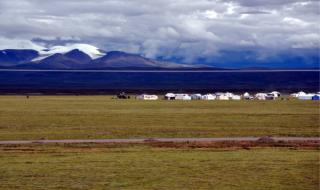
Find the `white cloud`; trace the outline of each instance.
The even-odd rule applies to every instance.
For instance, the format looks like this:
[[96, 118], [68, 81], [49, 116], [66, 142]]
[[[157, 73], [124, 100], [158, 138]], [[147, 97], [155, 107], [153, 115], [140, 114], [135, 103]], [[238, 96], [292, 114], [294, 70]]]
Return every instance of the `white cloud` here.
[[288, 38], [288, 39], [292, 44], [292, 48], [316, 48], [320, 46], [320, 34], [318, 33], [312, 33], [314, 34], [297, 35], [293, 35]]
[[204, 17], [211, 19], [215, 19], [219, 18], [219, 14], [213, 10], [207, 10], [203, 13]]
[[135, 53], [140, 53], [150, 57], [181, 57], [185, 60], [191, 62], [199, 58], [216, 55], [220, 50], [244, 47], [261, 48], [267, 48], [275, 50], [295, 47], [314, 48], [319, 44], [312, 41], [318, 39], [313, 35], [319, 33], [318, 1], [308, 0], [229, 0], [225, 1], [219, 0], [153, 0], [134, 0], [130, 1], [118, 0], [93, 0], [89, 1], [75, 0], [0, 0], [0, 25], [1, 47], [18, 45], [19, 39], [25, 48], [35, 38], [53, 41], [58, 37], [62, 40], [75, 40], [84, 43], [90, 43], [102, 49], [109, 50], [123, 50]]
[[45, 49], [45, 47], [39, 45], [34, 43], [29, 40], [21, 39], [14, 39], [4, 38], [0, 37], [0, 49], [29, 49], [31, 48], [39, 51]]
[[302, 27], [307, 26], [310, 24], [306, 22], [296, 18], [289, 17], [285, 17], [283, 20], [283, 22], [293, 25], [295, 25], [299, 27]]

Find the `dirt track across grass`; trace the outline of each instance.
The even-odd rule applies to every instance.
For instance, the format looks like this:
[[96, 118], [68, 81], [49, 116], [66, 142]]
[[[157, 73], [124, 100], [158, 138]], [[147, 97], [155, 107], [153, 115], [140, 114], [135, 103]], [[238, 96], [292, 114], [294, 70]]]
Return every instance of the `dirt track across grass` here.
[[265, 143], [288, 142], [306, 142], [310, 141], [320, 143], [320, 137], [226, 137], [224, 138], [156, 138], [134, 139], [76, 139], [54, 140], [42, 140], [8, 141], [0, 141], [0, 145], [23, 144], [53, 144], [57, 143], [66, 144], [72, 144], [93, 143], [192, 143], [197, 142], [204, 143], [231, 142], [235, 143], [240, 142], [254, 142]]

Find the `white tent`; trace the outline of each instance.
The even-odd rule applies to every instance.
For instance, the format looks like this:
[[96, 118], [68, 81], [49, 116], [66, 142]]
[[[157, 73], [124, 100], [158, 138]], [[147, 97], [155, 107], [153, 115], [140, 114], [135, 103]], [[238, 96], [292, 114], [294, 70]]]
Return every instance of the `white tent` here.
[[297, 97], [299, 100], [312, 100], [312, 97], [316, 95], [317, 94], [304, 94], [306, 95], [301, 95]]
[[202, 95], [200, 94], [192, 94], [191, 97], [192, 100], [200, 100], [202, 97]]
[[241, 100], [241, 96], [239, 95], [233, 95], [231, 98], [231, 100]]
[[216, 99], [221, 100], [229, 100], [229, 97], [227, 95], [223, 94], [220, 95], [216, 97], [218, 98]]
[[165, 95], [165, 99], [170, 100], [174, 100], [176, 95], [172, 93], [168, 93]]
[[277, 98], [281, 96], [281, 93], [277, 91], [274, 91], [268, 94], [272, 94], [274, 98]]
[[247, 92], [246, 92], [242, 95], [245, 100], [251, 100], [254, 98]]
[[229, 99], [233, 99], [231, 98], [235, 95], [233, 93], [227, 92], [223, 94], [228, 97]]
[[200, 98], [203, 100], [215, 100], [216, 98], [216, 96], [212, 94], [208, 94], [204, 95]]
[[251, 95], [247, 92], [246, 91], [243, 95], [243, 97], [249, 97]]
[[216, 97], [217, 97], [221, 95], [223, 95], [225, 94], [221, 92], [217, 92], [215, 93]]
[[279, 96], [274, 93], [268, 93], [266, 97], [265, 96], [266, 100], [274, 100]]
[[257, 93], [255, 96], [256, 99], [259, 100], [266, 100], [266, 97], [269, 96], [265, 93]]
[[290, 96], [293, 97], [298, 98], [300, 96], [304, 96], [307, 94], [305, 92], [301, 91], [300, 92], [291, 94]]
[[191, 100], [191, 96], [190, 96], [187, 94], [176, 94], [175, 97], [176, 100]]
[[158, 96], [157, 95], [153, 95], [143, 94], [142, 95], [138, 95], [136, 98], [136, 99], [143, 100], [158, 100]]

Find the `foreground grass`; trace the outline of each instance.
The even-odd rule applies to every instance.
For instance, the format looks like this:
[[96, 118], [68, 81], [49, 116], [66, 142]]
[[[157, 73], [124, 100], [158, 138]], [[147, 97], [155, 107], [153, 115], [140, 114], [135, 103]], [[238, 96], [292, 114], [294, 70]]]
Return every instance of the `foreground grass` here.
[[34, 190], [41, 189], [78, 189], [215, 189], [224, 190], [228, 189], [237, 190], [247, 189], [245, 190], [293, 189], [297, 190], [304, 189], [319, 189], [319, 150], [293, 150], [285, 148], [259, 148], [248, 150], [198, 149], [179, 149], [155, 148], [144, 146], [109, 148], [100, 146], [95, 148], [90, 145], [63, 146], [47, 145], [25, 147], [0, 147], [0, 189]]
[[0, 140], [37, 139], [43, 138], [50, 139], [76, 139], [99, 138], [133, 138], [156, 137], [213, 137], [236, 136], [261, 136], [265, 135], [282, 136], [319, 136], [319, 103], [314, 101], [299, 101], [295, 100], [285, 101], [193, 101], [189, 102], [177, 101], [166, 101], [162, 100], [156, 101], [118, 100], [113, 99], [109, 96], [33, 96], [28, 99], [23, 96], [0, 96]]

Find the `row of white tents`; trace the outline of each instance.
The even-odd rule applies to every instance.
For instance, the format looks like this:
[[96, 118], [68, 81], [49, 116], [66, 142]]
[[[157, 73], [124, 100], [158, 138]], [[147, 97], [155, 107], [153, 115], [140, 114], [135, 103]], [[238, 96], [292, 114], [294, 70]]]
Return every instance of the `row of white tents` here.
[[[224, 93], [218, 92], [219, 93], [207, 94], [198, 94], [200, 93], [193, 94], [173, 93], [169, 93], [165, 94], [164, 98], [167, 100], [239, 100], [243, 99], [247, 100], [251, 100], [255, 99], [260, 100], [273, 100], [281, 96], [282, 95], [278, 92], [274, 91], [275, 92], [267, 93], [258, 93], [254, 95], [251, 95], [247, 92], [242, 95], [239, 95], [228, 92]], [[141, 94], [143, 95], [137, 95], [136, 99], [143, 100], [157, 100], [160, 98], [156, 95]]]
[[281, 94], [279, 92], [275, 91], [274, 92], [268, 93], [258, 93], [253, 96], [254, 95], [251, 95], [247, 92], [242, 95], [239, 95], [228, 92], [224, 93], [220, 93], [220, 92], [212, 94], [203, 94], [205, 95], [197, 94], [191, 94], [193, 95], [185, 94], [180, 94], [168, 93], [165, 95], [165, 99], [170, 100], [239, 100], [243, 99], [247, 100], [251, 100], [255, 99], [260, 100], [273, 100], [281, 96]]
[[265, 100], [274, 100], [280, 97], [281, 95], [281, 93], [276, 91], [272, 91], [274, 92], [266, 93], [256, 93], [253, 98], [252, 96], [250, 99]]
[[[242, 100], [240, 99], [249, 100], [274, 100], [280, 97], [282, 93], [275, 91], [268, 93], [257, 93], [253, 95], [252, 95], [247, 92], [241, 95], [237, 95], [229, 92], [223, 93], [220, 92], [211, 94], [198, 94], [200, 93], [193, 94], [173, 93], [169, 93], [165, 94], [164, 98], [167, 100]], [[294, 98], [296, 98], [300, 100], [319, 100], [320, 96], [320, 92], [316, 93], [306, 93], [301, 91], [301, 92], [291, 94], [290, 96]], [[156, 95], [143, 94], [137, 96], [136, 99], [143, 100], [157, 100], [160, 98]]]
[[294, 93], [289, 96], [296, 98], [300, 100], [319, 100], [320, 98], [320, 92], [316, 93], [306, 93], [302, 91], [296, 93]]
[[170, 100], [241, 100], [241, 96], [240, 95], [236, 95], [232, 93], [223, 93], [207, 94], [201, 95], [203, 94], [180, 94], [168, 93], [165, 95], [165, 99]]

